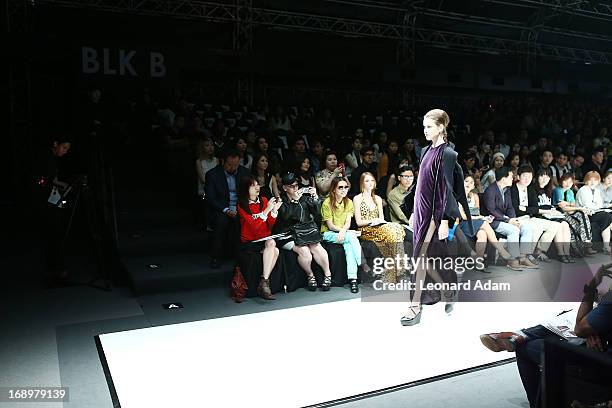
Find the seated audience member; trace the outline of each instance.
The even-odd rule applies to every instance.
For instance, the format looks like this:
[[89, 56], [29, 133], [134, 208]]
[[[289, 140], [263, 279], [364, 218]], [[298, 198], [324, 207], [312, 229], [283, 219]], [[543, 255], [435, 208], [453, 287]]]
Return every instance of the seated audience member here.
[[298, 256], [298, 263], [305, 272], [308, 279], [308, 290], [315, 291], [318, 285], [312, 270], [311, 264], [313, 259], [323, 269], [324, 277], [322, 284], [322, 290], [329, 291], [332, 284], [327, 251], [320, 244], [322, 237], [314, 220], [320, 211], [316, 190], [313, 186], [306, 192], [300, 191], [297, 179], [293, 173], [288, 173], [282, 177], [282, 198], [283, 204], [280, 208], [274, 230], [274, 234], [288, 233], [288, 237], [277, 238], [277, 246], [282, 249], [295, 251]]
[[[546, 253], [554, 239], [559, 257], [561, 262], [566, 263], [572, 262], [568, 259], [570, 257], [569, 246], [571, 237], [569, 226], [565, 221], [561, 222], [557, 222], [544, 218], [551, 211], [540, 208], [535, 188], [532, 184], [533, 178], [533, 170], [530, 165], [523, 165], [518, 169], [519, 181], [511, 187], [511, 191], [512, 203], [518, 217], [529, 216], [530, 218], [527, 222], [531, 223], [534, 231], [533, 242], [537, 242], [534, 256], [538, 261], [551, 262]], [[549, 173], [549, 169], [540, 169], [544, 172]]]
[[612, 214], [601, 210], [604, 208], [604, 200], [601, 191], [598, 187], [601, 179], [599, 173], [595, 171], [591, 171], [585, 174], [584, 181], [585, 185], [578, 190], [576, 197], [576, 202], [578, 206], [586, 208], [590, 211], [589, 217], [592, 232], [593, 242], [603, 242], [603, 249], [605, 253], [610, 254], [610, 230], [612, 222]]
[[557, 181], [564, 175], [572, 171], [571, 166], [569, 163], [569, 157], [567, 153], [562, 151], [557, 155], [554, 167], [556, 168], [557, 172]]
[[560, 180], [561, 185], [557, 187], [553, 190], [552, 205], [558, 207], [563, 214], [573, 233], [572, 238], [580, 238], [581, 246], [576, 246], [576, 249], [580, 251], [579, 255], [592, 255], [597, 252], [592, 247], [592, 230], [590, 221], [588, 217], [591, 213], [589, 208], [577, 206], [574, 194], [572, 188], [574, 184], [574, 179], [572, 173], [566, 173]]
[[352, 141], [352, 151], [345, 156], [346, 172], [346, 176], [349, 177], [354, 169], [356, 169], [361, 163], [361, 156], [362, 142], [360, 137], [354, 137]]
[[379, 181], [376, 193], [383, 198], [383, 205], [384, 207], [388, 205], [387, 202], [388, 196], [390, 193], [399, 183], [397, 175], [399, 174], [399, 169], [405, 166], [409, 166], [408, 160], [401, 158], [398, 164], [398, 167], [393, 169], [389, 171], [387, 176], [383, 178]]
[[360, 153], [361, 157], [361, 164], [353, 171], [350, 179], [351, 185], [351, 189], [349, 193], [349, 197], [353, 197], [360, 193], [359, 188], [361, 175], [366, 172], [371, 172], [376, 178], [376, 165], [374, 162], [375, 153], [373, 147], [363, 147]]
[[269, 172], [274, 175], [280, 178], [281, 165], [282, 161], [281, 157], [279, 155], [274, 149], [270, 149], [269, 140], [264, 136], [259, 136], [256, 138], [255, 153], [263, 153], [267, 155], [269, 163]]
[[207, 227], [206, 216], [205, 188], [206, 173], [210, 170], [218, 165], [218, 159], [214, 155], [214, 145], [211, 138], [206, 138], [198, 143], [197, 147], [198, 151], [198, 157], [196, 160], [196, 173], [198, 177], [198, 198], [199, 196], [197, 213], [199, 226]]
[[311, 161], [309, 157], [305, 157], [295, 170], [295, 174], [298, 180], [299, 188], [303, 188], [316, 187], [311, 165]]
[[474, 188], [477, 193], [482, 193], [483, 191], [481, 183], [482, 172], [476, 165], [477, 158], [475, 152], [470, 150], [463, 156], [463, 161], [462, 168], [465, 175], [469, 175], [473, 177], [475, 186]]
[[[552, 202], [553, 190], [554, 186], [550, 177], [550, 169], [539, 169], [532, 184], [538, 206], [538, 212], [537, 217], [555, 217], [549, 220], [561, 223], [560, 236], [555, 241], [560, 261], [564, 263], [576, 263], [571, 254], [571, 246], [574, 245], [576, 254], [582, 252], [576, 243], [580, 238], [580, 223], [574, 220], [573, 227], [563, 214], [553, 207]], [[561, 248], [558, 247], [561, 243]]]
[[483, 198], [486, 211], [494, 218], [491, 225], [495, 232], [505, 235], [508, 242], [508, 250], [511, 254], [513, 258], [518, 259], [521, 266], [528, 268], [537, 268], [537, 265], [527, 257], [533, 252], [533, 228], [527, 223], [523, 223], [516, 217], [516, 213], [512, 205], [511, 195], [509, 189], [512, 184], [513, 175], [511, 171], [507, 166], [496, 170], [496, 182], [492, 184], [485, 190]]
[[[592, 152], [591, 159], [589, 162], [582, 165], [582, 174], [585, 175], [591, 171], [596, 171], [602, 178], [608, 169], [606, 161], [608, 160], [604, 155], [604, 149], [600, 147], [596, 149]], [[578, 177], [578, 175], [575, 176]]]
[[198, 157], [196, 161], [196, 170], [198, 177], [198, 195], [203, 198], [205, 197], [205, 192], [204, 188], [207, 172], [218, 165], [218, 159], [214, 155], [214, 145], [212, 139], [206, 138], [198, 143]]
[[240, 251], [263, 253], [263, 270], [261, 279], [257, 289], [258, 295], [267, 300], [274, 300], [270, 287], [269, 278], [279, 256], [279, 251], [273, 238], [265, 241], [253, 242], [271, 235], [271, 231], [276, 221], [279, 209], [282, 205], [282, 201], [273, 197], [269, 200], [264, 196], [260, 194], [260, 187], [255, 177], [251, 176], [240, 180], [238, 199], [238, 212], [241, 226], [240, 235], [241, 240]]
[[405, 197], [416, 185], [414, 178], [414, 172], [412, 167], [404, 166], [399, 169], [398, 174], [399, 184], [391, 190], [391, 191], [388, 195], [387, 200], [390, 211], [390, 217], [392, 222], [401, 223], [399, 224], [409, 225], [409, 220], [400, 207], [403, 202]]
[[331, 151], [326, 153], [325, 158], [325, 168], [315, 175], [315, 179], [316, 187], [318, 191], [321, 196], [326, 197], [329, 193], [331, 185], [331, 181], [336, 177], [343, 175], [344, 169], [340, 166], [338, 164], [336, 153]]
[[578, 180], [582, 180], [584, 172], [583, 173], [583, 168], [585, 160], [584, 156], [580, 153], [576, 153], [573, 157], [571, 161], [571, 170], [570, 172], [574, 174], [574, 178]]
[[350, 230], [351, 222], [354, 213], [354, 209], [352, 201], [347, 196], [349, 185], [348, 179], [344, 177], [337, 177], [332, 180], [330, 194], [323, 202], [321, 211], [322, 217], [322, 222], [321, 231], [323, 235], [323, 240], [343, 245], [347, 264], [347, 275], [349, 280], [352, 293], [358, 293], [357, 272], [358, 266], [362, 265], [361, 247], [357, 236], [360, 235], [357, 231]]
[[520, 165], [520, 155], [517, 153], [511, 153], [509, 154], [511, 155], [506, 158], [506, 166], [510, 168], [513, 173], [514, 178], [513, 179], [514, 181], [518, 181], [518, 168]]
[[[468, 175], [464, 177], [464, 185], [468, 206], [469, 213], [471, 214], [474, 236], [467, 225], [468, 219], [463, 207], [460, 205], [461, 220], [459, 226], [467, 238], [476, 239], [476, 251], [475, 255], [480, 258], [485, 258], [486, 246], [487, 242], [490, 242], [498, 252], [500, 257], [505, 260], [508, 268], [517, 271], [522, 271], [519, 260], [515, 259], [499, 242], [491, 225], [491, 218], [480, 215], [480, 209], [479, 196], [474, 191], [475, 189], [473, 176]], [[482, 272], [486, 272], [486, 265], [490, 262], [486, 261], [484, 265], [485, 269], [477, 269]]]
[[263, 153], [256, 153], [253, 159], [253, 165], [252, 163], [251, 173], [257, 181], [260, 188], [260, 194], [268, 199], [272, 197], [279, 197], [280, 194], [278, 189], [277, 180], [275, 176], [269, 172], [269, 160], [267, 154]]
[[497, 153], [493, 154], [491, 161], [493, 166], [483, 175], [481, 180], [481, 184], [483, 191], [487, 189], [487, 187], [495, 182], [495, 171], [500, 168], [504, 167], [505, 159], [502, 153]]
[[312, 148], [312, 154], [310, 155], [312, 171], [313, 175], [317, 173], [325, 167], [325, 147], [322, 141], [318, 140], [314, 140]]
[[[541, 371], [542, 363], [541, 359], [545, 338], [558, 338], [558, 336], [541, 325], [512, 332], [503, 332], [480, 335], [480, 339], [484, 346], [493, 352], [507, 351], [516, 353], [516, 360], [520, 376], [531, 408], [539, 407], [541, 402]], [[574, 329], [574, 333], [580, 338], [584, 339], [587, 348], [612, 356], [612, 330], [612, 292], [603, 289], [600, 297], [598, 289], [604, 276], [612, 277], [611, 264], [603, 265], [588, 284], [584, 288], [584, 296], [578, 310]], [[596, 306], [593, 304], [600, 298]], [[576, 345], [576, 347], [583, 347], [583, 345]], [[607, 405], [597, 405], [603, 407]]]
[[391, 139], [388, 143], [386, 150], [381, 156], [378, 165], [376, 174], [379, 180], [384, 177], [387, 176], [389, 171], [393, 169], [398, 165], [399, 161], [399, 153], [398, 155], [399, 146], [397, 140]]
[[250, 170], [253, 162], [253, 158], [247, 151], [248, 146], [246, 138], [242, 136], [234, 138], [234, 148], [238, 151], [240, 158], [240, 165]]
[[380, 160], [383, 154], [386, 150], [388, 143], [388, 134], [384, 131], [380, 131], [376, 137], [375, 143], [371, 145], [374, 150], [374, 162], [378, 163]]
[[211, 267], [218, 268], [219, 266], [218, 254], [222, 254], [226, 239], [228, 236], [232, 243], [231, 247], [235, 256], [238, 247], [239, 233], [240, 226], [237, 218], [238, 182], [242, 177], [248, 177], [248, 170], [240, 165], [239, 167], [240, 158], [237, 150], [227, 150], [223, 151], [221, 163], [206, 174], [205, 188], [206, 200], [210, 210], [210, 220], [215, 232], [215, 238], [213, 241], [212, 250]]
[[[384, 258], [389, 258], [404, 257], [404, 248], [403, 243], [405, 236], [405, 232], [403, 227], [396, 223], [389, 223], [384, 220], [383, 215], [382, 200], [379, 196], [375, 195], [376, 181], [373, 175], [367, 171], [361, 175], [360, 182], [360, 187], [361, 193], [355, 196], [353, 200], [355, 211], [355, 220], [361, 235], [361, 239], [374, 242]], [[398, 282], [402, 278], [403, 272], [394, 267], [386, 269], [381, 279], [385, 282]]]
[[400, 156], [402, 159], [407, 161], [406, 165], [413, 166], [418, 166], [419, 162], [419, 158], [416, 149], [417, 147], [415, 139], [409, 138], [405, 140]]
[[538, 170], [543, 169], [550, 169], [552, 179], [554, 184], [558, 184], [558, 181], [560, 177], [558, 173], [557, 167], [553, 163], [553, 154], [551, 150], [546, 148], [540, 152]]
[[295, 137], [292, 142], [290, 150], [285, 153], [283, 162], [284, 164], [283, 171], [291, 171], [297, 167], [299, 163], [303, 162], [303, 159], [307, 157], [306, 150], [306, 145], [304, 139], [301, 137]]
[[612, 171], [607, 171], [604, 178], [602, 183], [600, 183], [598, 187], [601, 192], [603, 199], [605, 208], [609, 208], [612, 207]]

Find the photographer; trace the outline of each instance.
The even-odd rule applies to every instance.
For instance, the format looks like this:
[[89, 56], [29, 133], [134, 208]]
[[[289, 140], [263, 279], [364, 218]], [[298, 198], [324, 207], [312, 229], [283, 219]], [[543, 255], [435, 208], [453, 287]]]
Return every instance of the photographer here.
[[34, 204], [37, 208], [37, 212], [42, 218], [39, 223], [42, 230], [45, 245], [46, 279], [51, 284], [61, 284], [66, 282], [68, 275], [64, 262], [64, 242], [65, 228], [62, 211], [60, 207], [62, 196], [70, 186], [65, 180], [66, 176], [60, 171], [61, 165], [61, 159], [70, 151], [71, 143], [67, 136], [61, 136], [54, 139], [50, 147], [39, 161], [41, 168], [36, 172], [35, 177], [36, 192], [34, 198]]

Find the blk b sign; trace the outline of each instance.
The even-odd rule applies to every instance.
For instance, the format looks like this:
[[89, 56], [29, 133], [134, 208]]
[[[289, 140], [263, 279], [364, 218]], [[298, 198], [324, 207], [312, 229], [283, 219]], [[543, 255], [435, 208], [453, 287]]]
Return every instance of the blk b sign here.
[[101, 75], [117, 77], [164, 78], [167, 72], [164, 54], [154, 51], [140, 51], [127, 49], [107, 48], [99, 48], [87, 46], [81, 47], [81, 70], [83, 74]]

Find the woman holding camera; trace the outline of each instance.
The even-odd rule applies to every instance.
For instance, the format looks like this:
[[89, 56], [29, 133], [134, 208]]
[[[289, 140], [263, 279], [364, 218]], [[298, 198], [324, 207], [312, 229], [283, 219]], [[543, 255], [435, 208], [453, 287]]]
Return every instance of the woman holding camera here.
[[269, 278], [279, 256], [279, 251], [273, 239], [257, 242], [253, 242], [271, 235], [271, 230], [275, 224], [282, 202], [273, 197], [269, 200], [264, 196], [260, 196], [260, 187], [254, 175], [241, 179], [239, 188], [237, 208], [241, 226], [241, 252], [255, 252], [263, 254], [263, 273], [257, 291], [259, 296], [267, 300], [274, 300], [270, 289]]

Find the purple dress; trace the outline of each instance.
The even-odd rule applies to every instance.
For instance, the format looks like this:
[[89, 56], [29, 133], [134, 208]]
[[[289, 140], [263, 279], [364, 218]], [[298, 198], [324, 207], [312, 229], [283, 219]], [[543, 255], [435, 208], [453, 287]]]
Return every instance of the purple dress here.
[[[446, 183], [444, 173], [444, 168], [443, 155], [446, 143], [429, 148], [422, 159], [420, 163], [415, 195], [413, 219], [413, 257], [417, 258], [423, 244], [431, 220], [433, 219], [436, 226], [436, 230], [432, 238], [432, 242], [439, 241], [437, 231], [444, 214], [447, 195]], [[428, 253], [431, 253], [432, 246], [428, 246]]]

